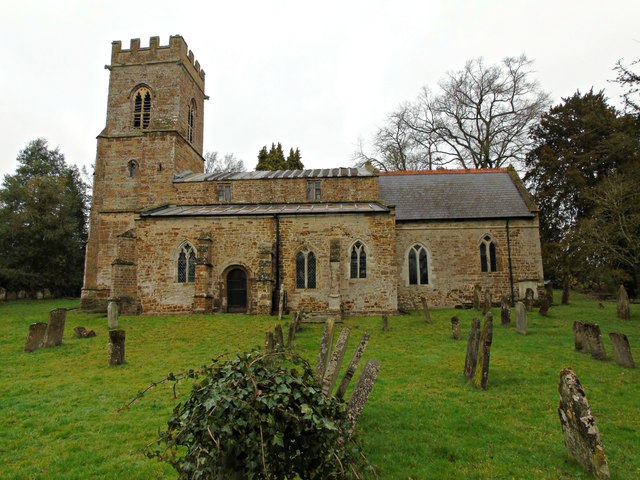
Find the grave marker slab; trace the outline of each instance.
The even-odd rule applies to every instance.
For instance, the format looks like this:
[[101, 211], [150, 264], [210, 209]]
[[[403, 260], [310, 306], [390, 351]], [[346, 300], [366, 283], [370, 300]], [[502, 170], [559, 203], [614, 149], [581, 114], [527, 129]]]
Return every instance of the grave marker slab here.
[[477, 317], [472, 320], [472, 322], [468, 340], [466, 356], [465, 358], [464, 375], [469, 379], [473, 379], [477, 365], [479, 344], [480, 340], [480, 319]]
[[487, 388], [490, 359], [490, 353], [492, 341], [493, 323], [493, 318], [492, 313], [488, 312], [485, 319], [480, 337], [479, 346], [477, 365], [473, 376], [472, 381], [475, 386], [484, 390]]
[[374, 360], [369, 360], [366, 364], [362, 373], [350, 398], [348, 404], [348, 415], [351, 425], [351, 432], [354, 429], [371, 392], [378, 373], [380, 368], [380, 363]]
[[109, 365], [114, 366], [123, 364], [125, 360], [125, 330], [119, 329], [115, 329], [113, 330], [109, 330], [109, 343], [108, 347], [109, 357]]
[[108, 325], [109, 329], [114, 329], [118, 328], [118, 318], [119, 314], [118, 309], [118, 305], [116, 301], [110, 300], [107, 306], [107, 311]]
[[510, 315], [510, 300], [509, 296], [505, 295], [501, 297], [501, 324], [504, 326], [510, 326], [511, 322]]
[[42, 347], [44, 343], [45, 336], [47, 328], [47, 323], [41, 322], [37, 322], [39, 323], [34, 323], [29, 326], [29, 331], [26, 340], [24, 350], [26, 352], [32, 352]]
[[461, 337], [460, 319], [456, 316], [451, 317], [452, 335], [455, 340], [459, 340]]
[[484, 293], [483, 314], [484, 315], [485, 315], [491, 310], [492, 302], [492, 296], [490, 291], [488, 290], [487, 289]]
[[339, 336], [334, 350], [325, 373], [322, 384], [323, 393], [327, 396], [329, 396], [333, 390], [344, 356], [347, 347], [350, 330], [347, 328], [343, 328]]
[[46, 347], [58, 346], [62, 343], [64, 332], [66, 317], [66, 309], [62, 308], [58, 308], [50, 311], [48, 315], [49, 319], [44, 341], [43, 346]]
[[574, 339], [574, 345], [576, 351], [588, 352], [588, 344], [585, 337], [584, 323], [580, 321], [574, 321], [573, 325]]
[[617, 301], [617, 317], [621, 319], [628, 320], [630, 319], [630, 313], [629, 298], [626, 290], [623, 285], [620, 285], [618, 292]]
[[326, 320], [321, 345], [319, 351], [316, 372], [316, 378], [321, 382], [325, 374], [331, 353], [334, 334], [334, 328], [335, 324], [334, 319], [331, 318]]
[[480, 310], [481, 306], [481, 300], [480, 295], [481, 297], [481, 289], [480, 285], [476, 284], [474, 287], [473, 296], [473, 308], [476, 310]]
[[525, 301], [524, 303], [527, 311], [532, 311], [534, 302], [534, 292], [531, 288], [527, 288], [525, 294]]
[[528, 331], [527, 311], [525, 306], [522, 302], [518, 301], [515, 308], [516, 310], [516, 331], [523, 335], [527, 335]]
[[612, 332], [609, 335], [612, 342], [615, 360], [617, 364], [629, 368], [635, 368], [635, 364], [633, 359], [631, 350], [627, 336], [624, 333]]
[[427, 301], [425, 297], [422, 297], [421, 299], [426, 323], [431, 324], [432, 322], [430, 312]]
[[606, 360], [606, 354], [603, 343], [600, 329], [597, 324], [588, 323], [584, 323], [584, 337], [588, 346], [588, 350], [593, 358], [600, 360]]
[[349, 383], [353, 376], [357, 368], [359, 362], [365, 350], [367, 345], [370, 338], [369, 333], [365, 333], [349, 364], [338, 389], [335, 396], [339, 399], [343, 398]]

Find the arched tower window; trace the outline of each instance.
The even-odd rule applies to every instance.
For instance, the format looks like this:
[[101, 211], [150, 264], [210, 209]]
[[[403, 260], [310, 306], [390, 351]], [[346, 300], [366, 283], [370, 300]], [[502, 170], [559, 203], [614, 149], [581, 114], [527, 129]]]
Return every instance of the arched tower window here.
[[303, 288], [312, 289], [316, 288], [316, 257], [313, 251], [304, 248], [296, 254], [296, 288]]
[[146, 88], [141, 86], [134, 95], [134, 105], [133, 124], [134, 128], [138, 128], [147, 129], [150, 121], [151, 103], [151, 92]]
[[350, 278], [366, 278], [367, 272], [367, 261], [366, 250], [364, 245], [361, 241], [356, 241], [353, 245], [351, 249], [350, 258]]
[[194, 136], [195, 119], [196, 113], [196, 103], [194, 99], [192, 99], [188, 111], [188, 119], [187, 134], [187, 138], [189, 142], [193, 142]]
[[485, 235], [482, 240], [480, 244], [480, 250], [481, 272], [497, 272], [496, 249], [495, 243], [490, 235]]
[[416, 244], [410, 248], [407, 260], [408, 260], [409, 282], [410, 285], [424, 285], [428, 284], [428, 255], [426, 249], [421, 244]]
[[178, 252], [177, 265], [177, 279], [179, 283], [191, 283], [195, 281], [196, 251], [187, 241], [180, 248]]
[[135, 177], [137, 173], [138, 169], [137, 163], [133, 160], [132, 160], [128, 162], [128, 171], [129, 177]]

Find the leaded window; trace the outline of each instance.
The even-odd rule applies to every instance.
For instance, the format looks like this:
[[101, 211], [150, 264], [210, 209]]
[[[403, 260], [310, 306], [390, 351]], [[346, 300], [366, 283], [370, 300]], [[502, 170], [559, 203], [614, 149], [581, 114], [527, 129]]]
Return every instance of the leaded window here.
[[313, 251], [303, 249], [296, 254], [296, 288], [316, 289], [316, 257]]
[[416, 244], [409, 249], [408, 258], [409, 282], [410, 285], [424, 285], [428, 284], [428, 255], [426, 249], [421, 244]]
[[151, 103], [151, 95], [149, 90], [143, 87], [137, 91], [134, 97], [134, 107], [133, 124], [134, 128], [138, 128], [147, 129], [150, 121]]
[[321, 200], [321, 181], [307, 181], [307, 200], [315, 200], [317, 201]]
[[356, 241], [351, 249], [350, 260], [350, 278], [366, 278], [367, 268], [367, 263], [366, 250], [364, 245], [361, 241]]
[[480, 245], [480, 250], [481, 272], [497, 272], [496, 247], [494, 242], [490, 235], [484, 236]]
[[231, 184], [218, 184], [217, 187], [218, 201], [221, 202], [230, 202], [231, 200]]
[[183, 283], [191, 283], [195, 281], [196, 253], [194, 248], [188, 243], [184, 243], [179, 250], [177, 264], [177, 274], [178, 282]]

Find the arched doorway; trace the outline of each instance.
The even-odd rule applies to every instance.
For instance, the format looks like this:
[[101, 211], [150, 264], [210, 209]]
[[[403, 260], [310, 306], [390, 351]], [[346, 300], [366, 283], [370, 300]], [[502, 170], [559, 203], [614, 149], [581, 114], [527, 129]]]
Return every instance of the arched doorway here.
[[227, 275], [227, 312], [245, 313], [247, 310], [247, 277], [245, 271], [240, 268], [232, 268]]

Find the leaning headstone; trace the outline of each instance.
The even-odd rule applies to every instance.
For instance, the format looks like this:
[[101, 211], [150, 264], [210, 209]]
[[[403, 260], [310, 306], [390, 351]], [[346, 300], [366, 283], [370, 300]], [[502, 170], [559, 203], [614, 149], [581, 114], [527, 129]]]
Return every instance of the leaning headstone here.
[[388, 331], [388, 313], [387, 315], [386, 313], [382, 315], [382, 331], [384, 332]]
[[623, 285], [620, 285], [618, 292], [617, 301], [617, 317], [621, 319], [628, 320], [630, 319], [630, 313], [629, 300], [628, 295]]
[[353, 431], [358, 420], [371, 392], [378, 373], [380, 366], [379, 362], [370, 359], [366, 364], [362, 373], [350, 398], [348, 404], [348, 417], [351, 424], [350, 430]]
[[603, 343], [600, 329], [598, 324], [585, 323], [583, 329], [584, 327], [584, 337], [588, 346], [588, 349], [592, 357], [599, 360], [606, 360], [606, 354]]
[[492, 313], [488, 312], [485, 319], [480, 337], [477, 365], [472, 381], [475, 386], [484, 390], [487, 388], [490, 359], [490, 353], [492, 341], [493, 323], [493, 318]]
[[265, 351], [268, 353], [273, 353], [275, 350], [275, 340], [273, 332], [266, 332], [265, 335]]
[[585, 334], [584, 323], [580, 321], [574, 321], [573, 325], [574, 339], [574, 346], [576, 351], [588, 352], [588, 342], [586, 341]]
[[527, 311], [532, 311], [534, 302], [534, 293], [533, 289], [529, 288], [527, 288], [525, 294], [525, 306]]
[[118, 309], [118, 305], [116, 301], [112, 300], [108, 302], [107, 309], [108, 325], [109, 329], [114, 329], [118, 328], [118, 316], [119, 314]]
[[82, 326], [78, 326], [74, 328], [74, 332], [77, 338], [81, 339], [82, 338], [89, 338], [97, 336], [94, 330], [88, 330], [84, 327]]
[[461, 337], [460, 319], [456, 316], [451, 317], [452, 335], [455, 340], [459, 340]]
[[280, 352], [284, 347], [285, 346], [284, 342], [282, 326], [280, 324], [276, 324], [276, 325], [274, 329], [275, 349]]
[[551, 301], [547, 295], [546, 295], [541, 299], [538, 313], [543, 316], [548, 316], [548, 312], [551, 305]]
[[480, 310], [481, 306], [481, 288], [479, 284], [474, 285], [473, 298], [473, 308], [476, 310]]
[[339, 336], [334, 350], [325, 373], [322, 383], [322, 389], [325, 396], [329, 396], [333, 390], [344, 356], [347, 346], [349, 335], [349, 328], [343, 328]]
[[510, 326], [511, 322], [510, 315], [510, 300], [509, 296], [505, 295], [501, 297], [501, 324], [504, 326]]
[[295, 319], [289, 326], [287, 342], [287, 348], [291, 349], [293, 347], [296, 329], [296, 326]]
[[43, 345], [46, 332], [47, 328], [47, 323], [40, 322], [34, 323], [29, 326], [29, 330], [24, 349], [25, 352], [32, 352], [42, 347]]
[[125, 360], [125, 330], [119, 329], [109, 330], [109, 343], [108, 347], [109, 357], [109, 365], [114, 366], [123, 364]]
[[325, 327], [319, 351], [316, 372], [316, 377], [320, 383], [325, 375], [331, 351], [334, 333], [334, 319], [331, 318], [326, 320]]
[[491, 310], [492, 302], [492, 296], [490, 291], [486, 290], [484, 294], [483, 313], [483, 315], [485, 315]]
[[464, 375], [469, 379], [473, 378], [477, 364], [478, 358], [478, 353], [480, 338], [480, 319], [476, 317], [472, 321], [471, 327], [469, 335], [465, 360]]
[[612, 342], [615, 360], [617, 364], [629, 368], [635, 368], [635, 364], [632, 355], [628, 339], [626, 335], [618, 332], [610, 332], [609, 336]]
[[518, 301], [515, 308], [516, 310], [516, 331], [523, 335], [527, 335], [528, 331], [528, 324], [526, 308], [522, 302]]
[[607, 459], [597, 425], [591, 413], [589, 404], [584, 391], [575, 373], [569, 368], [564, 368], [560, 373], [560, 380], [558, 388], [560, 396], [560, 402], [558, 410], [564, 437], [564, 442], [570, 456], [598, 479], [603, 480], [609, 480], [610, 474]]
[[335, 397], [339, 399], [343, 398], [349, 383], [353, 376], [360, 360], [365, 350], [370, 337], [369, 333], [365, 333], [350, 362], [345, 373], [337, 391]]
[[66, 318], [66, 309], [62, 308], [58, 308], [50, 311], [48, 317], [48, 323], [43, 346], [48, 347], [57, 346], [62, 344]]
[[432, 322], [430, 312], [427, 301], [425, 297], [422, 297], [421, 299], [426, 323], [431, 324]]

